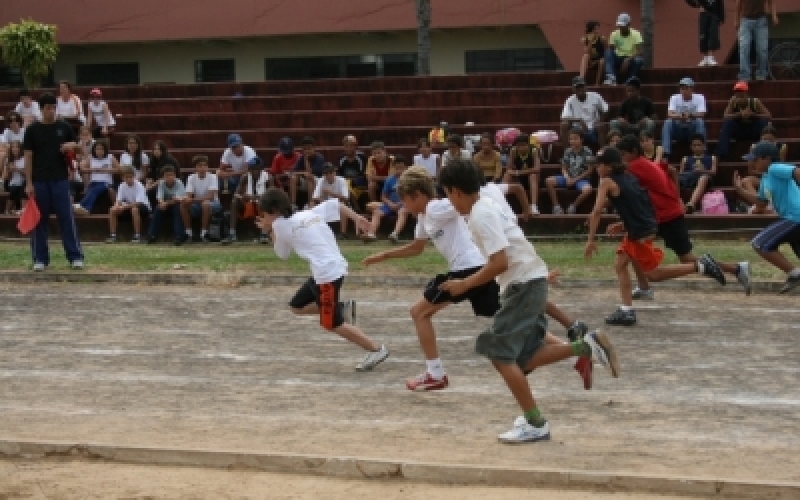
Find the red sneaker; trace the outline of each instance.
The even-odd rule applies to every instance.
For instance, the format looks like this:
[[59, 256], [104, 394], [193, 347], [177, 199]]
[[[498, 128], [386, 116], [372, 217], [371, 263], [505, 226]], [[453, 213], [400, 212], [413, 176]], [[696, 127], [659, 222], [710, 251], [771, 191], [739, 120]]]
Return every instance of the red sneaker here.
[[590, 390], [592, 387], [592, 381], [593, 365], [591, 360], [589, 357], [581, 356], [575, 364], [574, 367], [579, 374], [583, 380], [584, 388], [586, 390]]
[[441, 380], [433, 378], [429, 373], [426, 372], [422, 374], [406, 381], [407, 388], [412, 391], [426, 391], [441, 390], [447, 388], [449, 384], [446, 374]]

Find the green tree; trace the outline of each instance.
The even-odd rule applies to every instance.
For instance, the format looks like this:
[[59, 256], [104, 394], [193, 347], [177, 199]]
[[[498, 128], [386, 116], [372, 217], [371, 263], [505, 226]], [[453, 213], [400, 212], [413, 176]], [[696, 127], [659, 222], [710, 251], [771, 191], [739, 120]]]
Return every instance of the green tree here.
[[417, 34], [418, 52], [418, 74], [423, 75], [430, 75], [430, 54], [431, 50], [430, 35], [431, 13], [431, 0], [415, 0], [416, 6], [416, 14], [418, 26]]
[[31, 87], [38, 87], [42, 80], [49, 72], [57, 57], [59, 49], [56, 39], [56, 26], [40, 23], [28, 18], [17, 23], [11, 23], [0, 29], [0, 48], [3, 61], [9, 66], [19, 68], [26, 86]]

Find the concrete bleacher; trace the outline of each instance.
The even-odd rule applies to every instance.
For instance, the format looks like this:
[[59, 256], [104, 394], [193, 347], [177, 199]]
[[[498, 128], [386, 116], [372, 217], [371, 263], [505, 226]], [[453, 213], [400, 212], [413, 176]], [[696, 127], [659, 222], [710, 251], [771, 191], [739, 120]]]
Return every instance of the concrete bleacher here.
[[[177, 85], [162, 84], [103, 88], [104, 96], [117, 118], [117, 132], [112, 141], [112, 150], [120, 152], [126, 133], [138, 133], [148, 150], [154, 140], [164, 140], [182, 167], [189, 167], [192, 155], [208, 154], [213, 168], [219, 160], [229, 132], [238, 132], [269, 164], [279, 139], [287, 134], [298, 144], [302, 136], [310, 135], [316, 138], [319, 151], [331, 162], [341, 154], [341, 140], [345, 134], [356, 134], [365, 153], [370, 142], [382, 139], [392, 153], [410, 156], [416, 153], [416, 141], [441, 121], [447, 121], [455, 133], [478, 134], [512, 126], [527, 132], [546, 129], [559, 130], [559, 118], [565, 99], [573, 93], [569, 85], [573, 74], [564, 72], [544, 72], [453, 76], [370, 78], [354, 79]], [[736, 74], [736, 67], [644, 70], [642, 94], [653, 99], [660, 120], [666, 115], [666, 100], [677, 91], [677, 80], [689, 75], [697, 81], [696, 91], [705, 95], [710, 109], [707, 121], [709, 148], [713, 151]], [[752, 82], [751, 94], [762, 99], [771, 112], [781, 140], [788, 144], [790, 161], [800, 154], [800, 109], [800, 82], [794, 81]], [[692, 229], [759, 228], [771, 219], [759, 217], [693, 215], [688, 217]], [[729, 161], [722, 161], [714, 184], [733, 200], [731, 184], [734, 171], [745, 175], [747, 165], [738, 158], [749, 149], [749, 144], [733, 143]], [[586, 215], [540, 216], [525, 226], [532, 233], [577, 232]], [[564, 149], [557, 143], [543, 168], [540, 182], [539, 205], [544, 214], [551, 210], [543, 179], [560, 171], [557, 163]], [[108, 227], [101, 213], [78, 222], [82, 233], [105, 236]], [[612, 107], [612, 116], [625, 96], [624, 86], [589, 88], [600, 93]], [[13, 108], [17, 93], [3, 90], [0, 94], [0, 110]], [[13, 235], [14, 219], [7, 216], [0, 217], [0, 235]], [[689, 151], [685, 145], [674, 146], [671, 158], [674, 163]], [[563, 205], [576, 197], [572, 191], [558, 190]], [[592, 198], [579, 209], [584, 215], [592, 206]], [[89, 89], [75, 89], [85, 99]]]

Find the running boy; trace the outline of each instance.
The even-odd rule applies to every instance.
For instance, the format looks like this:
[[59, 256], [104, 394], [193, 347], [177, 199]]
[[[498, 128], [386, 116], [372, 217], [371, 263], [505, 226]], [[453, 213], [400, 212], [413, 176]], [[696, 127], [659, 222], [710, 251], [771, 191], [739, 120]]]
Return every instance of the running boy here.
[[520, 443], [550, 439], [549, 425], [538, 408], [525, 375], [536, 368], [575, 356], [590, 356], [596, 361], [611, 368], [613, 377], [619, 375], [619, 366], [615, 352], [606, 334], [591, 332], [578, 341], [570, 344], [552, 345], [545, 343], [546, 332], [547, 268], [517, 224], [515, 216], [489, 198], [480, 196], [482, 176], [472, 163], [457, 160], [451, 162], [440, 171], [440, 182], [453, 206], [462, 215], [469, 217], [468, 226], [474, 242], [487, 262], [479, 271], [463, 279], [449, 279], [438, 287], [452, 296], [459, 296], [496, 279], [501, 289], [500, 308], [494, 316], [492, 326], [477, 338], [475, 351], [489, 358], [508, 386], [524, 414], [523, 418], [515, 419], [512, 429], [498, 437], [503, 443]]
[[369, 228], [369, 222], [337, 199], [327, 200], [311, 209], [293, 213], [290, 200], [284, 191], [278, 188], [269, 188], [259, 201], [259, 208], [262, 213], [256, 220], [256, 226], [266, 233], [271, 233], [276, 255], [287, 260], [293, 250], [302, 259], [309, 262], [312, 276], [296, 293], [289, 303], [292, 312], [299, 315], [319, 315], [321, 326], [326, 329], [363, 348], [368, 353], [363, 361], [356, 366], [356, 371], [370, 371], [390, 355], [384, 345], [377, 344], [356, 327], [356, 306], [353, 300], [343, 303], [339, 301], [339, 294], [347, 269], [347, 262], [340, 252], [333, 233], [327, 223], [339, 220], [342, 215], [354, 220], [357, 230], [364, 231]]

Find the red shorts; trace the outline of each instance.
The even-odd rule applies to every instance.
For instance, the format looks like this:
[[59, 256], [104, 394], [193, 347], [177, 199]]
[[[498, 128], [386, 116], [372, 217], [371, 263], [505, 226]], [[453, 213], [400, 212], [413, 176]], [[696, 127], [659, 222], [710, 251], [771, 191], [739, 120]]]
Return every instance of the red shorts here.
[[626, 235], [617, 249], [618, 254], [624, 253], [633, 261], [639, 265], [644, 272], [648, 272], [658, 268], [664, 257], [664, 252], [659, 248], [653, 245], [653, 239], [641, 240], [629, 240]]

